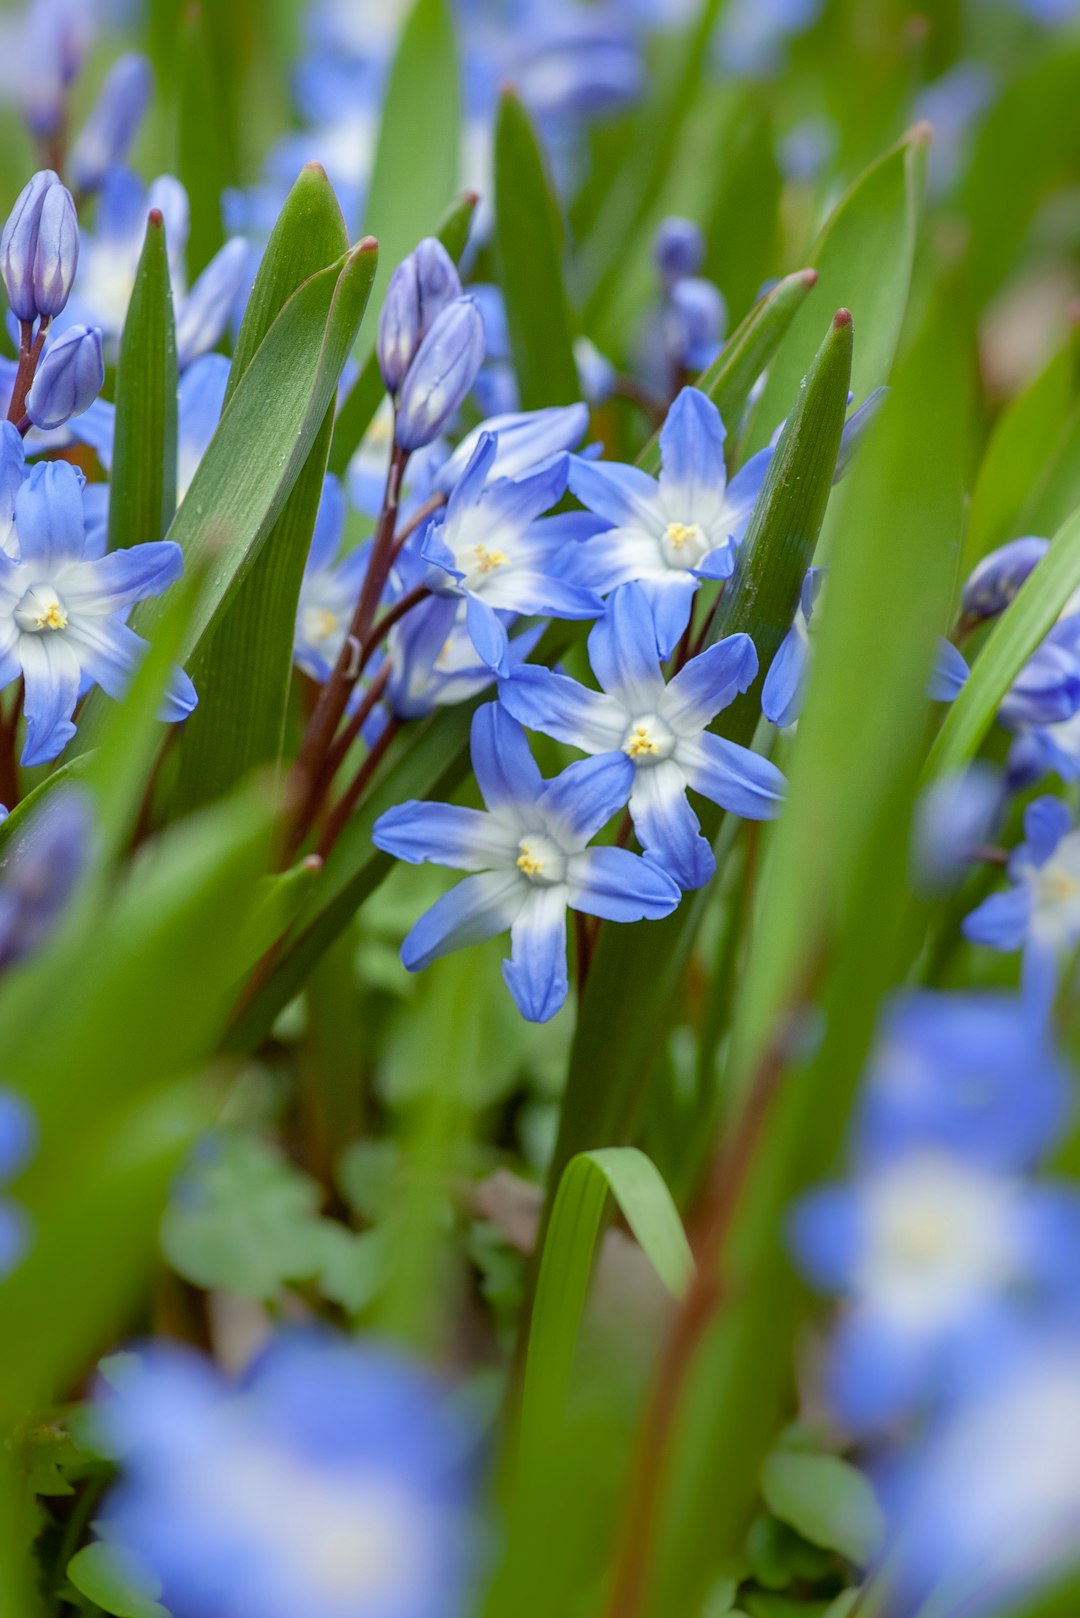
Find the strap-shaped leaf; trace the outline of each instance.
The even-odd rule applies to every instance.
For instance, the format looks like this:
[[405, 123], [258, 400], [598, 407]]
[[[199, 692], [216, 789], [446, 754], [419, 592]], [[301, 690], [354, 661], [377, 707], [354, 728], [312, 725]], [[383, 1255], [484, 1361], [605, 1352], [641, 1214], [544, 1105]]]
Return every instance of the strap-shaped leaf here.
[[558, 207], [532, 121], [514, 92], [506, 89], [501, 98], [495, 133], [495, 192], [497, 249], [513, 359], [523, 410], [576, 402], [581, 394], [574, 354], [570, 314], [563, 278], [562, 260], [564, 233]]
[[[201, 703], [185, 727], [180, 756], [177, 808], [191, 807], [220, 795], [257, 765], [277, 761], [282, 749], [291, 669], [296, 611], [301, 581], [321, 496], [332, 423], [331, 405], [300, 474], [274, 526], [191, 671]], [[283, 305], [309, 277], [338, 261], [348, 245], [344, 222], [330, 183], [317, 163], [304, 168], [287, 200], [264, 255], [240, 333], [226, 397], [231, 398]]]
[[117, 373], [116, 414], [109, 505], [108, 546], [115, 549], [162, 538], [171, 523], [176, 507], [177, 420], [177, 365], [172, 298], [163, 218], [155, 209], [148, 218], [145, 238], [122, 334]]
[[180, 24], [179, 131], [179, 176], [186, 188], [190, 205], [190, 232], [187, 251], [187, 266], [190, 279], [198, 276], [225, 241], [221, 201], [223, 190], [236, 178], [230, 171], [224, 122], [226, 100], [219, 80], [229, 76], [229, 70], [215, 53], [204, 4], [197, 0], [184, 6]]

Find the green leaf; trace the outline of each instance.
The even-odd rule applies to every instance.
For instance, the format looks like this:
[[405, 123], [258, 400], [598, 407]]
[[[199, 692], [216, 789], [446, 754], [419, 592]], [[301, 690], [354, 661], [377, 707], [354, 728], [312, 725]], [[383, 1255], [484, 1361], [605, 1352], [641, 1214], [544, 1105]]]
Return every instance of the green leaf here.
[[[695, 382], [713, 400], [726, 426], [731, 430], [739, 423], [755, 382], [778, 349], [818, 278], [816, 270], [802, 270], [783, 278], [762, 297], [727, 341], [714, 363]], [[653, 477], [660, 471], [659, 433], [656, 433], [638, 459], [638, 464]]]
[[[335, 419], [334, 432], [329, 461], [329, 470], [341, 478], [346, 474], [349, 462], [362, 440], [386, 395], [373, 345], [357, 379], [339, 406]], [[475, 192], [466, 192], [449, 207], [435, 230], [435, 234], [455, 262], [459, 262], [466, 246], [472, 221], [479, 199]]]
[[221, 195], [235, 179], [229, 162], [227, 139], [223, 121], [226, 99], [221, 81], [231, 71], [221, 62], [208, 35], [206, 12], [200, 0], [191, 0], [184, 5], [180, 33], [179, 128], [179, 177], [187, 190], [190, 207], [190, 231], [187, 249], [187, 268], [190, 281], [198, 276], [225, 241]]
[[[181, 811], [220, 796], [259, 764], [278, 762], [283, 746], [298, 597], [322, 492], [332, 425], [331, 405], [279, 517], [190, 672], [200, 696], [199, 706], [186, 725], [182, 739], [176, 807]], [[305, 281], [339, 260], [348, 247], [344, 222], [330, 183], [320, 166], [307, 164], [289, 195], [267, 247], [244, 318], [230, 375], [226, 401], [233, 395], [283, 306]]]
[[[998, 545], [1035, 529], [1025, 528], [1025, 516], [1036, 504], [1068, 436], [1077, 392], [1080, 333], [1074, 330], [1046, 367], [1002, 412], [986, 447], [974, 487], [964, 550], [962, 573], [966, 576], [981, 558]], [[1067, 509], [1080, 502], [1080, 477], [1075, 496]]]
[[580, 384], [574, 355], [569, 308], [563, 278], [564, 229], [540, 145], [527, 112], [511, 89], [501, 95], [495, 134], [495, 197], [497, 250], [514, 367], [520, 390], [522, 410], [574, 402], [580, 397]]
[[885, 1529], [884, 1515], [864, 1474], [837, 1456], [777, 1449], [766, 1457], [761, 1470], [761, 1487], [764, 1500], [773, 1514], [815, 1545], [840, 1552], [858, 1567], [865, 1567], [881, 1547]]
[[148, 218], [145, 238], [121, 340], [117, 376], [116, 415], [109, 504], [108, 549], [122, 548], [164, 537], [176, 507], [177, 409], [177, 365], [172, 300], [163, 218], [155, 209]]
[[380, 240], [380, 265], [373, 298], [374, 312], [379, 312], [390, 274], [452, 202], [459, 184], [460, 140], [460, 100], [456, 32], [447, 0], [415, 0], [401, 33], [386, 91], [364, 217], [365, 229]]
[[168, 1610], [156, 1599], [163, 1592], [160, 1580], [124, 1547], [103, 1540], [85, 1546], [67, 1564], [67, 1576], [73, 1586], [104, 1612], [116, 1618], [169, 1618]]
[[[759, 686], [792, 619], [830, 494], [846, 404], [852, 349], [851, 320], [837, 315], [811, 367], [780, 440], [714, 624], [716, 637], [742, 631], [751, 635], [759, 652], [760, 674], [751, 691], [724, 710], [715, 728], [730, 740], [749, 746], [759, 719]], [[602, 928], [576, 1029], [548, 1195], [570, 1156], [598, 1141], [616, 1145], [630, 1137], [704, 907], [700, 898], [687, 900], [665, 921]], [[701, 822], [714, 838], [722, 817], [706, 806]]]
[[[902, 326], [910, 284], [928, 146], [928, 130], [920, 124], [866, 170], [846, 192], [827, 221], [808, 259], [819, 275], [818, 305], [849, 307], [860, 335], [853, 360], [851, 386], [858, 404], [876, 387], [887, 381]], [[766, 443], [776, 426], [793, 407], [799, 383], [818, 343], [818, 316], [808, 307], [796, 319], [769, 372], [764, 390], [754, 409], [749, 446], [755, 449]]]
[[[376, 253], [374, 243], [365, 242], [349, 252], [342, 262], [311, 277], [290, 298], [255, 354], [224, 414], [168, 534], [181, 545], [189, 566], [205, 569], [202, 588], [181, 647], [182, 660], [189, 663], [231, 599], [286, 502], [334, 398], [338, 378], [359, 327], [371, 285]], [[133, 628], [151, 640], [166, 608], [163, 601], [142, 602], [133, 616]], [[93, 736], [105, 698], [96, 690], [88, 698], [81, 725], [87, 745]]]
[[1025, 582], [1012, 604], [996, 622], [972, 667], [969, 678], [945, 718], [927, 763], [927, 777], [948, 774], [974, 757], [993, 723], [999, 705], [1023, 666], [1056, 621], [1070, 596], [1080, 585], [1080, 509], [1065, 522], [1052, 539], [1050, 549]]

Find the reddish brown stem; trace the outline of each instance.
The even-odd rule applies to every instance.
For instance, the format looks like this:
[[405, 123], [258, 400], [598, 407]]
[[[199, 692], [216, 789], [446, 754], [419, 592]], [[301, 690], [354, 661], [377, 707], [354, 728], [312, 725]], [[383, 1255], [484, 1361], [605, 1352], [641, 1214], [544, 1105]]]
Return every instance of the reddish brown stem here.
[[437, 513], [446, 503], [446, 496], [439, 493], [425, 501], [396, 534], [390, 560], [395, 561], [409, 539], [429, 518]]
[[335, 775], [384, 692], [391, 672], [391, 664], [386, 662], [371, 683], [344, 730], [339, 734], [325, 758], [306, 801], [298, 815], [287, 850], [287, 863], [292, 859], [314, 822]]
[[24, 685], [20, 678], [10, 713], [0, 719], [0, 802], [9, 810], [15, 807], [20, 798], [19, 774], [16, 752], [18, 725], [23, 703]]
[[388, 719], [386, 726], [360, 767], [350, 786], [334, 806], [328, 818], [327, 824], [317, 850], [319, 856], [324, 859], [328, 857], [341, 832], [351, 816], [400, 727], [400, 722], [394, 715]]
[[26, 414], [26, 400], [34, 379], [49, 321], [45, 318], [40, 322], [37, 337], [32, 338], [32, 322], [20, 321], [20, 347], [17, 371], [8, 412], [8, 420], [19, 426]]

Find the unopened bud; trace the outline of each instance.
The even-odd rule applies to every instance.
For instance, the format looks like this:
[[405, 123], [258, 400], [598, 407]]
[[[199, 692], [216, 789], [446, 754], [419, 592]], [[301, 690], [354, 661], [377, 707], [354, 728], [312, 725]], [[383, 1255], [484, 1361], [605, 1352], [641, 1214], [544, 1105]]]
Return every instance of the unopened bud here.
[[395, 421], [395, 439], [401, 448], [412, 452], [431, 443], [450, 422], [472, 386], [484, 357], [484, 329], [481, 314], [474, 300], [467, 296], [458, 298], [441, 311], [422, 342], [402, 384]]
[[411, 254], [397, 266], [391, 278], [380, 318], [377, 344], [380, 369], [387, 391], [393, 395], [398, 393], [421, 344], [439, 315], [453, 301], [461, 296], [461, 283], [454, 263], [441, 243], [436, 238], [425, 238]]
[[717, 287], [708, 280], [694, 277], [680, 280], [672, 287], [665, 315], [665, 342], [671, 361], [689, 372], [698, 372], [712, 363], [719, 351], [726, 327], [727, 311], [725, 300]]
[[52, 170], [43, 170], [33, 176], [18, 198], [0, 237], [0, 268], [12, 313], [21, 322], [31, 322], [39, 316], [51, 318], [59, 314], [67, 303], [78, 262], [79, 238], [77, 218], [72, 197]]
[[704, 262], [706, 250], [704, 236], [698, 225], [689, 219], [674, 216], [663, 219], [656, 232], [652, 245], [653, 260], [664, 284], [670, 287], [681, 278], [697, 276]]
[[965, 618], [978, 621], [998, 615], [1010, 604], [1034, 568], [1042, 559], [1049, 547], [1048, 539], [1032, 536], [1026, 536], [1009, 542], [986, 555], [973, 570], [963, 589], [961, 606]]
[[50, 346], [40, 364], [26, 400], [26, 412], [34, 426], [45, 431], [56, 429], [86, 410], [97, 397], [104, 383], [104, 365], [100, 329], [78, 325], [70, 328]]
[[147, 107], [152, 89], [152, 75], [148, 60], [140, 53], [130, 53], [119, 58], [107, 74], [98, 97], [72, 148], [70, 160], [71, 176], [78, 192], [97, 190], [109, 169], [124, 160]]

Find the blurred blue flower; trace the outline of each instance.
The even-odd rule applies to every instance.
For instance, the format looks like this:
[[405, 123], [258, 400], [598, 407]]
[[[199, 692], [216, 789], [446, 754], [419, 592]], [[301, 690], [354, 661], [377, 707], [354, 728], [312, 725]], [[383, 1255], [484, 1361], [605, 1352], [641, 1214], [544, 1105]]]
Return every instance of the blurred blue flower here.
[[653, 262], [664, 285], [673, 285], [681, 279], [698, 275], [704, 263], [706, 252], [706, 244], [703, 232], [695, 221], [677, 216], [670, 216], [661, 221], [653, 238], [652, 249]]
[[1055, 725], [1069, 719], [1080, 710], [1080, 613], [1072, 612], [1055, 624], [1023, 667], [1000, 706], [997, 718], [1007, 729], [1021, 731], [1026, 728]]
[[918, 890], [929, 895], [939, 895], [959, 887], [970, 871], [978, 850], [992, 838], [1002, 813], [1008, 791], [1000, 769], [978, 759], [965, 768], [938, 778], [925, 789], [917, 804], [912, 833], [912, 881]]
[[153, 76], [148, 58], [133, 51], [118, 58], [107, 73], [93, 107], [72, 146], [70, 157], [70, 173], [76, 193], [85, 194], [98, 188], [111, 168], [124, 162], [147, 108], [153, 87]]
[[569, 486], [582, 503], [611, 526], [579, 544], [566, 576], [572, 582], [603, 594], [628, 581], [642, 583], [655, 616], [660, 655], [669, 658], [689, 621], [694, 594], [703, 578], [726, 579], [733, 572], [735, 552], [763, 483], [772, 452], [768, 448], [753, 456], [728, 484], [724, 458], [725, 429], [716, 408], [705, 394], [689, 386], [681, 391], [670, 410], [660, 436], [662, 470], [658, 481], [633, 465], [572, 459]]
[[1010, 604], [1027, 578], [1044, 556], [1049, 547], [1049, 540], [1033, 536], [1024, 536], [999, 547], [983, 557], [972, 571], [963, 588], [961, 604], [963, 615], [970, 620], [977, 621], [996, 616]]
[[93, 849], [94, 827], [89, 798], [81, 791], [68, 787], [51, 792], [27, 819], [10, 832], [0, 877], [0, 968], [7, 968], [35, 954], [46, 942], [74, 894]]
[[380, 816], [372, 831], [375, 846], [413, 864], [429, 861], [474, 873], [448, 892], [413, 926], [402, 947], [402, 961], [413, 972], [454, 950], [511, 931], [511, 959], [503, 963], [503, 975], [523, 1016], [530, 1021], [548, 1021], [561, 1007], [567, 995], [566, 908], [620, 922], [667, 916], [678, 905], [680, 890], [658, 866], [623, 848], [586, 846], [625, 802], [623, 770], [611, 756], [579, 761], [548, 782], [542, 779], [518, 724], [496, 703], [478, 708], [472, 725], [472, 764], [487, 811], [436, 803], [408, 802]]
[[67, 94], [81, 67], [93, 37], [92, 9], [86, 0], [31, 0], [24, 17], [18, 51], [20, 73], [18, 91], [24, 118], [32, 134], [39, 138], [51, 136], [62, 126], [67, 107]]
[[358, 547], [339, 560], [339, 552], [345, 525], [346, 503], [340, 480], [330, 475], [325, 478], [308, 558], [302, 580], [298, 605], [294, 645], [295, 664], [319, 684], [327, 682], [342, 650], [366, 571], [370, 554], [370, 544]]
[[661, 316], [661, 333], [668, 362], [677, 372], [699, 373], [711, 365], [719, 355], [727, 325], [727, 305], [722, 293], [711, 281], [701, 277], [685, 277], [676, 281], [669, 290]]
[[279, 1336], [239, 1384], [228, 1382], [210, 1362], [181, 1347], [149, 1344], [100, 1397], [97, 1418], [122, 1470], [97, 1526], [106, 1539], [132, 1554], [162, 1585], [162, 1598], [175, 1618], [245, 1618], [256, 1611], [263, 1618], [433, 1618], [458, 1614], [477, 1567], [478, 1546], [471, 1517], [476, 1436], [423, 1370], [388, 1350], [312, 1332]]
[[[0, 1086], [0, 1187], [19, 1173], [31, 1155], [35, 1145], [37, 1129], [35, 1116], [27, 1103], [20, 1096]], [[19, 1205], [0, 1196], [0, 1281], [10, 1274], [26, 1252], [30, 1238], [29, 1220]]]
[[759, 664], [751, 637], [741, 633], [719, 641], [689, 661], [667, 684], [662, 674], [649, 602], [639, 584], [618, 587], [589, 636], [589, 659], [602, 691], [592, 691], [565, 675], [525, 664], [500, 683], [500, 701], [523, 725], [610, 761], [613, 777], [621, 775], [622, 792], [643, 850], [686, 890], [704, 886], [716, 869], [715, 858], [686, 795], [689, 787], [733, 813], [755, 820], [773, 818], [782, 808], [786, 786], [782, 773], [768, 760], [707, 730], [712, 718], [752, 684]]
[[1023, 818], [1025, 841], [1014, 850], [1007, 865], [1011, 886], [985, 899], [963, 922], [963, 931], [968, 940], [1007, 952], [1024, 949], [1024, 987], [1036, 1006], [1047, 1006], [1053, 997], [1061, 956], [1080, 942], [1080, 830], [1074, 828], [1072, 812], [1060, 799], [1045, 796], [1028, 803]]
[[574, 520], [563, 516], [537, 521], [559, 501], [566, 487], [567, 456], [551, 457], [530, 475], [487, 481], [498, 454], [498, 439], [484, 432], [466, 470], [453, 488], [444, 515], [430, 524], [423, 537], [420, 555], [430, 564], [429, 587], [438, 593], [465, 597], [467, 629], [483, 662], [504, 675], [509, 672], [508, 636], [500, 611], [574, 619], [592, 618], [602, 610], [600, 599], [590, 590], [564, 580], [563, 559], [573, 547]]
[[[0, 431], [0, 495], [14, 553], [0, 552], [0, 687], [23, 674], [27, 730], [22, 762], [28, 766], [51, 761], [76, 732], [71, 718], [80, 695], [95, 683], [116, 699], [123, 695], [146, 644], [123, 621], [135, 601], [160, 594], [181, 575], [183, 561], [181, 549], [171, 541], [151, 541], [95, 559], [87, 559], [81, 475], [65, 461], [37, 464], [14, 492], [11, 486], [22, 464], [22, 447], [8, 422]], [[197, 698], [188, 676], [178, 669], [173, 676], [161, 717], [180, 720], [194, 708]]]
[[971, 138], [984, 114], [992, 103], [998, 90], [997, 75], [984, 63], [966, 60], [960, 62], [925, 87], [916, 99], [914, 111], [917, 118], [929, 123], [934, 131], [928, 155], [928, 183], [933, 194], [940, 194], [949, 188], [960, 174]]
[[723, 67], [733, 74], [750, 77], [767, 77], [782, 65], [787, 41], [808, 31], [817, 21], [822, 9], [822, 0], [732, 0], [723, 13], [717, 37], [717, 50]]
[[219, 423], [231, 366], [230, 359], [215, 353], [201, 356], [186, 369], [179, 380], [177, 422], [177, 501], [183, 499]]

